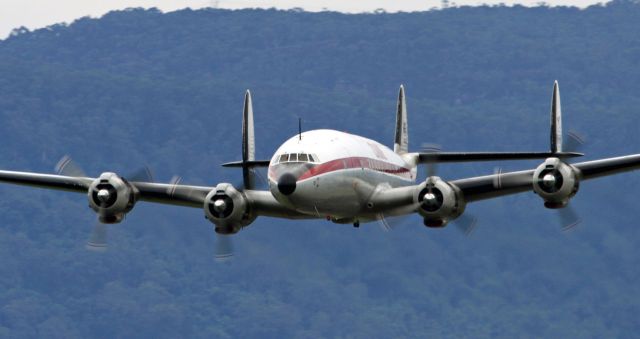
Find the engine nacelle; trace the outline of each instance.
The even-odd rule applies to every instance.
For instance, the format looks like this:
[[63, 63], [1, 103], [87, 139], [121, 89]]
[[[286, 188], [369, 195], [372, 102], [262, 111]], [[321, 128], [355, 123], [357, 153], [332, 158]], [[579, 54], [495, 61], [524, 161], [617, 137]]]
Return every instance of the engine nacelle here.
[[118, 223], [122, 221], [127, 213], [132, 210], [137, 200], [139, 194], [138, 190], [124, 179], [111, 172], [106, 172], [101, 174], [99, 178], [93, 181], [89, 188], [88, 193], [89, 206], [98, 214], [100, 222], [108, 224]]
[[464, 200], [460, 189], [438, 177], [430, 177], [418, 187], [414, 195], [414, 203], [419, 204], [418, 210], [419, 214], [423, 217], [425, 226], [430, 227], [444, 227], [450, 221], [460, 216], [464, 211], [466, 204]]
[[215, 232], [222, 234], [232, 234], [236, 233], [242, 228], [248, 225], [254, 221], [256, 217], [252, 212], [249, 204], [244, 194], [236, 189], [231, 184], [225, 183], [220, 183], [206, 196], [204, 205], [205, 217], [210, 221], [216, 225]]
[[579, 188], [579, 171], [570, 165], [563, 162], [557, 158], [547, 158], [544, 163], [537, 167], [533, 176], [533, 191], [537, 194], [544, 200], [545, 207], [550, 208], [563, 208], [577, 192]]

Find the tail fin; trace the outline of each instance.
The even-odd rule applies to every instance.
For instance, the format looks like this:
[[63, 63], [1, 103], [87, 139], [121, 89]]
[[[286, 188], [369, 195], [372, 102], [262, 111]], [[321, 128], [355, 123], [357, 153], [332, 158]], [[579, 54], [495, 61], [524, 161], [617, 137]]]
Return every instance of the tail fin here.
[[251, 189], [255, 188], [255, 175], [254, 168], [259, 167], [268, 167], [270, 162], [269, 160], [255, 160], [255, 148], [254, 125], [253, 112], [251, 94], [248, 89], [245, 94], [243, 110], [242, 129], [242, 160], [222, 164], [223, 167], [230, 167], [237, 168], [241, 167], [243, 171], [244, 188]]
[[557, 79], [554, 83], [551, 106], [551, 147], [550, 149], [551, 153], [561, 153], [563, 150], [562, 145], [563, 141], [562, 136], [562, 125], [561, 108], [559, 88]]
[[394, 144], [394, 152], [398, 154], [403, 154], [408, 152], [408, 131], [407, 116], [406, 101], [404, 89], [404, 85], [401, 85], [399, 91], [397, 106], [396, 123], [395, 137]]
[[[250, 90], [247, 90], [245, 94], [243, 111], [242, 130], [242, 162], [245, 164], [252, 161], [255, 161], [255, 147], [254, 124], [252, 103]], [[243, 175], [244, 187], [248, 189], [253, 189], [255, 186], [255, 174], [250, 166], [243, 166]]]

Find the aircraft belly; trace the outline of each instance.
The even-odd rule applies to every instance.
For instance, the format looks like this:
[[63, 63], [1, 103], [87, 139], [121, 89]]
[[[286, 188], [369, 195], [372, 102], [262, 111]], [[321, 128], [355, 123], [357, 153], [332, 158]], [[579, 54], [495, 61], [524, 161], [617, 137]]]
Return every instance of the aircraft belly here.
[[373, 170], [358, 168], [328, 173], [298, 182], [298, 186], [292, 200], [297, 210], [306, 213], [314, 213], [320, 216], [347, 217], [363, 216], [366, 212], [366, 204], [376, 188], [380, 184], [386, 184], [390, 187], [404, 186], [412, 182]]
[[356, 170], [344, 170], [320, 175], [298, 183], [298, 187], [296, 191], [294, 203], [297, 209], [309, 213], [316, 213], [322, 216], [352, 216], [357, 214], [366, 203], [366, 197], [361, 197], [354, 188], [354, 182], [361, 180]]

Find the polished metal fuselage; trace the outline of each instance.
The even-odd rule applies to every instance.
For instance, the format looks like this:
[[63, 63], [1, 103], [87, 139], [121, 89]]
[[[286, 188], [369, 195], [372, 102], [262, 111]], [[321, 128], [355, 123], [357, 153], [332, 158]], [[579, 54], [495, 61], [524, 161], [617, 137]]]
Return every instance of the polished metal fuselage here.
[[[303, 133], [302, 138], [296, 136], [287, 141], [276, 151], [269, 168], [269, 184], [271, 193], [282, 204], [294, 210], [320, 218], [326, 218], [337, 222], [368, 221], [378, 219], [367, 207], [368, 201], [377, 189], [399, 187], [415, 184], [416, 168], [407, 162], [402, 156], [395, 153], [388, 148], [372, 140], [341, 132], [326, 130], [318, 130]], [[278, 163], [278, 157], [282, 154], [297, 153], [314, 154], [319, 161], [313, 163]], [[297, 179], [294, 193], [284, 195], [278, 188], [278, 180], [285, 173], [292, 173]]]

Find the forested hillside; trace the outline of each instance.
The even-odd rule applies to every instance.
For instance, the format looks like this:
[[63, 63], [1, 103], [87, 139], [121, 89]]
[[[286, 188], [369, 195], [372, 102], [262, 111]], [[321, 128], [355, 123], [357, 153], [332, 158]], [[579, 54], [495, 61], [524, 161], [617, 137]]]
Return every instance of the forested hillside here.
[[[31, 32], [23, 30], [0, 42], [0, 169], [51, 172], [59, 158], [68, 153], [93, 176], [107, 170], [124, 173], [148, 163], [160, 182], [180, 174], [187, 183], [214, 185], [220, 181], [238, 182], [239, 172], [219, 168], [220, 163], [239, 159], [242, 100], [245, 88], [253, 90], [258, 158], [268, 158], [280, 143], [297, 132], [297, 118], [302, 117], [304, 129], [325, 128], [344, 130], [392, 144], [397, 87], [403, 82], [407, 89], [411, 148], [417, 150], [423, 142], [437, 142], [447, 150], [546, 150], [548, 146], [548, 114], [553, 80], [560, 81], [565, 127], [588, 135], [587, 159], [640, 152], [640, 5], [629, 0], [585, 8], [466, 7], [418, 13], [352, 15], [268, 10], [184, 10], [165, 14], [155, 10], [126, 10]], [[475, 232], [467, 238], [451, 226], [441, 230], [425, 229], [418, 217], [410, 217], [390, 233], [371, 223], [357, 229], [324, 221], [298, 222], [261, 218], [235, 236], [236, 255], [230, 263], [213, 261], [215, 237], [201, 210], [139, 203], [124, 223], [110, 227], [110, 249], [102, 254], [83, 249], [96, 218], [81, 195], [2, 185], [0, 195], [0, 338], [111, 338], [342, 337], [346, 338], [435, 337], [635, 337], [640, 329], [640, 259], [637, 198], [640, 172], [584, 182], [572, 203], [585, 220], [574, 232], [562, 233], [554, 214], [532, 193], [469, 205], [466, 211], [480, 218]], [[439, 165], [439, 175], [446, 179], [492, 173], [495, 164]], [[537, 162], [505, 163], [506, 170], [535, 167]]]

